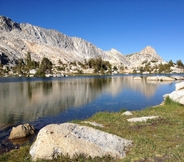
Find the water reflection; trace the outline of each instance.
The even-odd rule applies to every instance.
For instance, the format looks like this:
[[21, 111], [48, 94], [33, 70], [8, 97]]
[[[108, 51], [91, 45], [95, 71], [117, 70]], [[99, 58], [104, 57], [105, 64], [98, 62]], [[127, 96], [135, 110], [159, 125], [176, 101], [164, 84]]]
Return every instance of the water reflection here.
[[100, 77], [72, 78], [56, 80], [45, 81], [19, 82], [4, 82], [0, 83], [0, 104], [1, 102], [0, 111], [0, 129], [5, 125], [10, 125], [19, 123], [26, 122], [34, 121], [40, 118], [47, 116], [52, 116], [62, 112], [69, 108], [77, 108], [93, 101], [97, 98], [104, 94], [109, 94], [112, 96], [116, 96], [123, 91], [131, 90], [133, 91], [142, 93], [144, 96], [149, 97], [153, 96], [160, 83], [159, 84], [151, 83], [147, 82], [145, 78], [141, 80], [134, 80], [132, 76], [116, 76], [112, 77]]

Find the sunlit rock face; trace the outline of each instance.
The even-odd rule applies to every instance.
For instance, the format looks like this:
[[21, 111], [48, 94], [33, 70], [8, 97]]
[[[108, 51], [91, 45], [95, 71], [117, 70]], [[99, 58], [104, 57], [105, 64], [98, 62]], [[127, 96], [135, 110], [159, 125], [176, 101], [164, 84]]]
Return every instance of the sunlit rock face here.
[[101, 57], [103, 60], [108, 61], [114, 64], [119, 64], [123, 61], [124, 64], [127, 64], [125, 57], [120, 52], [116, 51], [108, 53], [109, 52], [105, 52], [91, 43], [79, 38], [74, 37], [70, 37], [55, 30], [50, 30], [24, 23], [25, 24], [13, 22], [11, 19], [1, 16], [0, 17], [0, 23], [1, 21], [0, 30], [0, 53], [8, 56], [12, 60], [20, 58], [24, 58], [27, 52], [31, 52], [33, 59], [40, 61], [44, 56], [49, 58], [54, 63], [58, 63], [59, 59], [64, 62], [68, 62], [79, 61], [83, 62], [85, 59]]
[[157, 56], [156, 50], [152, 47], [150, 46], [145, 47], [140, 53], [141, 54], [145, 55], [143, 54], [149, 54], [153, 56]]
[[117, 66], [118, 65], [130, 67], [133, 67], [141, 65], [143, 61], [147, 60], [148, 61], [164, 61], [157, 54], [155, 50], [150, 46], [148, 46], [140, 52], [135, 53], [131, 55], [125, 56], [120, 52], [112, 48], [110, 51], [104, 51], [91, 43], [83, 39], [75, 37], [70, 37], [55, 30], [46, 29], [26, 23], [17, 23], [6, 17], [0, 15], [0, 56], [4, 55], [9, 58], [8, 60], [8, 64], [15, 64], [16, 60], [20, 58], [25, 58], [26, 54], [30, 52], [33, 59], [39, 61], [41, 61], [43, 57], [49, 58], [53, 63], [58, 64], [59, 58], [63, 63], [77, 61], [84, 62], [85, 58], [86, 59], [101, 57], [104, 61], [108, 61], [112, 64]]

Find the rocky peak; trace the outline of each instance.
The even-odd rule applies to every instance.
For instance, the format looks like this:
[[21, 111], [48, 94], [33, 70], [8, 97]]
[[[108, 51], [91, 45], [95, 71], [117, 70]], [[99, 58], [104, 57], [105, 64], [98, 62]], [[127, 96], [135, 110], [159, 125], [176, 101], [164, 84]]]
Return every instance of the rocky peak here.
[[21, 30], [20, 26], [21, 25], [17, 23], [12, 21], [10, 18], [4, 16], [0, 16], [0, 30], [11, 31], [14, 29], [16, 29]]
[[140, 53], [140, 54], [144, 54], [157, 55], [156, 51], [153, 47], [149, 46], [146, 46]]
[[142, 63], [146, 61], [147, 62], [152, 62], [150, 61], [158, 62], [162, 62], [163, 60], [157, 53], [155, 49], [154, 48], [150, 46], [146, 46], [144, 49], [139, 52], [134, 53], [130, 55], [127, 55], [127, 60], [129, 60], [131, 64], [132, 67], [137, 67], [142, 65]]
[[113, 53], [121, 53], [119, 51], [113, 48], [108, 52]]

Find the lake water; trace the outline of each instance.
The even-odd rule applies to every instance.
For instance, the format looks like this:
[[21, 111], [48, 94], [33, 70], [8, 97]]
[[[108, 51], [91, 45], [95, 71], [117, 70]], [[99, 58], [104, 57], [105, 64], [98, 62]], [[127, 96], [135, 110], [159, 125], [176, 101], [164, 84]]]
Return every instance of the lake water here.
[[70, 121], [76, 119], [84, 119], [90, 117], [100, 111], [107, 111], [111, 112], [120, 110], [123, 108], [129, 110], [139, 110], [148, 107], [160, 104], [163, 100], [163, 95], [172, 92], [175, 88], [175, 82], [150, 82], [146, 81], [146, 76], [142, 76], [143, 80], [134, 80], [135, 75], [115, 75], [113, 76], [83, 77], [49, 78], [0, 78], [0, 141], [1, 139], [0, 148], [5, 148], [8, 142], [7, 138], [12, 127], [27, 122], [33, 125], [36, 129], [40, 129], [44, 126], [51, 123], [60, 123]]

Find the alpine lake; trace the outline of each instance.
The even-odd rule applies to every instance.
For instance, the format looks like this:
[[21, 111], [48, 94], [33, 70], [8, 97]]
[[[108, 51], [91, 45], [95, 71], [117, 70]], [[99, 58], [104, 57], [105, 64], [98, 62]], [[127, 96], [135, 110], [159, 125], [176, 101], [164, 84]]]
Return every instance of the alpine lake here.
[[[131, 111], [143, 109], [160, 104], [163, 100], [163, 95], [171, 92], [175, 90], [175, 84], [180, 81], [169, 82], [147, 81], [146, 78], [149, 75], [134, 75], [118, 74], [120, 75], [104, 76], [83, 76], [47, 78], [10, 78], [8, 77], [0, 78], [0, 153], [2, 153], [18, 147], [24, 142], [20, 141], [13, 142], [7, 139], [12, 128], [20, 124], [29, 123], [32, 125], [38, 130], [47, 125], [52, 123], [62, 123], [77, 119], [84, 120], [101, 111], [115, 112], [124, 109]], [[141, 76], [142, 80], [135, 80], [134, 76]], [[176, 75], [183, 76], [183, 74], [171, 74]]]

